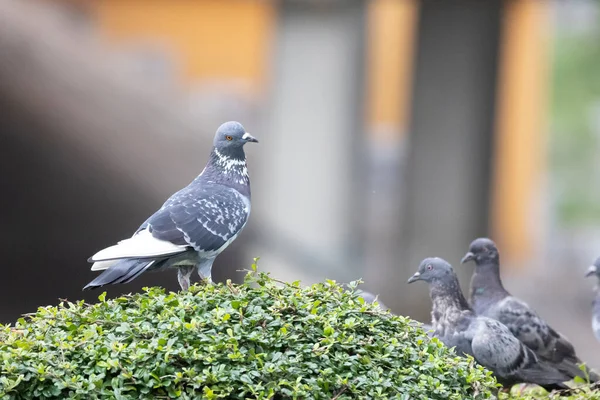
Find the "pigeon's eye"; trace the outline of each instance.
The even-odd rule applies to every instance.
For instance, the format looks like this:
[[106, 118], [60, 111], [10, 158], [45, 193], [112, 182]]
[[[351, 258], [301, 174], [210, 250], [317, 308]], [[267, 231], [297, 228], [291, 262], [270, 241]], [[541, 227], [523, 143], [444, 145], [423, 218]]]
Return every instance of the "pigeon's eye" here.
[[225, 140], [231, 141], [233, 139], [232, 136], [227, 135], [225, 138], [227, 139]]
[[433, 269], [432, 265], [428, 265], [427, 268], [428, 270], [432, 270]]

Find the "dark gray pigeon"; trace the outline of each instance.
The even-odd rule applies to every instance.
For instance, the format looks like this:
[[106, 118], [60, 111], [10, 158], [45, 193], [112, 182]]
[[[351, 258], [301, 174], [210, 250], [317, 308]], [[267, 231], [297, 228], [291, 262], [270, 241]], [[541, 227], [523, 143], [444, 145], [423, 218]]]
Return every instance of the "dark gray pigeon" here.
[[594, 276], [598, 279], [595, 298], [592, 304], [592, 328], [595, 336], [600, 342], [600, 257], [589, 267], [585, 276], [587, 277]]
[[[568, 339], [553, 329], [526, 303], [510, 294], [503, 286], [500, 276], [499, 252], [494, 242], [487, 238], [479, 238], [472, 242], [468, 251], [460, 263], [475, 261], [476, 267], [471, 281], [470, 294], [470, 303], [476, 314], [495, 319], [506, 325], [517, 338], [535, 352], [538, 357], [550, 363], [571, 378], [578, 376], [587, 379], [585, 372], [580, 369], [582, 362], [577, 356], [574, 348]], [[591, 371], [587, 371], [591, 381], [597, 381], [600, 377]]]
[[471, 354], [477, 362], [493, 372], [502, 385], [511, 386], [517, 383], [535, 383], [549, 390], [568, 388], [562, 382], [569, 380], [568, 376], [537, 358], [536, 354], [517, 339], [506, 326], [496, 320], [475, 314], [462, 294], [456, 274], [450, 264], [439, 258], [426, 258], [421, 263], [417, 272], [407, 281], [410, 283], [421, 280], [428, 283], [432, 302], [432, 325], [436, 335], [447, 347], [454, 347], [457, 354]]
[[211, 268], [215, 259], [238, 235], [247, 223], [251, 207], [250, 201], [251, 195], [249, 178], [243, 146], [249, 142], [258, 142], [237, 122], [227, 122], [218, 127], [208, 162], [202, 173], [187, 186], [171, 196], [160, 209], [147, 219], [131, 237], [96, 253], [88, 261], [94, 263], [91, 269], [105, 271], [83, 289], [92, 289], [109, 284], [128, 283], [144, 272], [177, 268], [179, 283], [183, 291], [189, 289], [191, 273], [196, 269], [201, 278], [211, 281]]

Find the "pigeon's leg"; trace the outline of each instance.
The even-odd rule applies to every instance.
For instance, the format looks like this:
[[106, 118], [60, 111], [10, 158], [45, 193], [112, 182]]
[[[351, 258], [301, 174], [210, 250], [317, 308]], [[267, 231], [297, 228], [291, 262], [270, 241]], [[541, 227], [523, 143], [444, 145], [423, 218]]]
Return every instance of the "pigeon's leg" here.
[[190, 278], [194, 268], [193, 266], [183, 266], [178, 268], [178, 281], [182, 290], [182, 291], [186, 291], [189, 289], [190, 283]]
[[199, 263], [197, 267], [198, 274], [200, 277], [200, 279], [207, 282], [212, 284], [211, 272], [213, 263], [214, 262], [214, 258], [204, 260]]

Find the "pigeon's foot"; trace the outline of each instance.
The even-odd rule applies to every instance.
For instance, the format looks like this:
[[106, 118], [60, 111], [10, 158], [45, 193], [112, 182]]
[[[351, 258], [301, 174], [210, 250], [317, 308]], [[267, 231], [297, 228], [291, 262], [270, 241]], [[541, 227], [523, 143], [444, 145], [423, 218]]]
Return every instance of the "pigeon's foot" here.
[[210, 276], [208, 277], [201, 277], [200, 282], [204, 285], [214, 285], [214, 283], [211, 278]]
[[178, 275], [177, 277], [182, 291], [188, 291], [190, 284], [190, 279], [191, 275], [195, 268], [196, 267], [190, 266], [186, 266], [184, 267], [179, 267], [178, 270]]
[[518, 393], [519, 397], [522, 397], [524, 392], [530, 387], [530, 384], [526, 383], [520, 385], [519, 391]]

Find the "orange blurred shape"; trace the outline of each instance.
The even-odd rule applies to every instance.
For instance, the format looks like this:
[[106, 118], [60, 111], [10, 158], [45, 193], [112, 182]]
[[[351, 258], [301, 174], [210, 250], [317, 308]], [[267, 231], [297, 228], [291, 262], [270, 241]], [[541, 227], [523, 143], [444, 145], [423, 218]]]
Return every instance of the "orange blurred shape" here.
[[549, 8], [552, 3], [536, 0], [512, 0], [505, 3], [499, 77], [496, 129], [496, 142], [491, 222], [493, 238], [497, 241], [507, 265], [513, 264], [520, 265], [535, 255], [535, 238], [539, 236], [535, 228], [541, 226], [540, 199], [541, 186], [546, 155], [545, 126], [545, 114], [547, 97], [546, 88], [548, 81], [548, 44]]
[[265, 83], [269, 58], [270, 37], [275, 21], [275, 9], [272, 2], [256, 0], [104, 0], [95, 2], [95, 13], [103, 35], [113, 43], [142, 42], [156, 42], [167, 46], [173, 53], [182, 69], [181, 76], [183, 83], [196, 82], [204, 80], [236, 80], [246, 84], [251, 91], [258, 92]]

